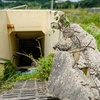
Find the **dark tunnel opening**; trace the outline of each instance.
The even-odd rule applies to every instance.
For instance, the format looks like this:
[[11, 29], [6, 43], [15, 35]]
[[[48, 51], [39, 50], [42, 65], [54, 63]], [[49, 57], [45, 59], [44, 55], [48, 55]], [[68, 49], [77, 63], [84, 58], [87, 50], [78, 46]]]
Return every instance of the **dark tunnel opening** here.
[[[28, 54], [32, 54], [35, 59], [41, 58], [40, 57], [41, 53], [39, 48], [39, 44], [38, 41], [37, 41], [34, 39], [20, 39], [19, 42], [19, 52], [22, 53], [26, 54], [24, 53]], [[19, 65], [17, 66], [31, 66], [32, 60], [29, 58], [25, 56], [21, 55], [19, 55]], [[40, 40], [39, 42], [41, 43]]]

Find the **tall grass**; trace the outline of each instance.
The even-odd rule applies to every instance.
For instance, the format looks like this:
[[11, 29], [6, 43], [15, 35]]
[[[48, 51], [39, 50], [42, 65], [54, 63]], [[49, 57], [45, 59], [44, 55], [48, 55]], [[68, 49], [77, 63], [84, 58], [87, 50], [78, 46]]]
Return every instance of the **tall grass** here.
[[38, 59], [38, 64], [36, 68], [35, 67], [35, 72], [28, 74], [22, 74], [21, 72], [17, 73], [16, 72], [16, 67], [17, 67], [14, 63], [9, 60], [5, 62], [4, 67], [2, 67], [2, 69], [0, 73], [1, 77], [0, 82], [0, 90], [11, 89], [13, 85], [14, 82], [22, 80], [36, 79], [40, 81], [44, 80], [48, 80], [52, 66], [52, 65], [54, 54], [50, 54], [46, 57], [43, 57]]
[[89, 10], [87, 9], [76, 9], [72, 10], [63, 10], [67, 15], [69, 20], [71, 21], [69, 22], [75, 22], [79, 24], [90, 24], [92, 22], [93, 23], [98, 27], [100, 27], [100, 13], [96, 12], [89, 12]]
[[76, 23], [80, 24], [83, 28], [85, 30], [90, 34], [94, 36], [96, 40], [97, 44], [97, 46], [100, 52], [100, 13], [96, 12], [89, 12], [89, 10], [87, 9], [76, 9], [70, 10], [72, 9], [68, 10], [63, 10], [67, 15], [68, 18], [70, 22]]
[[2, 79], [4, 70], [4, 65], [2, 64], [0, 64], [0, 79]]

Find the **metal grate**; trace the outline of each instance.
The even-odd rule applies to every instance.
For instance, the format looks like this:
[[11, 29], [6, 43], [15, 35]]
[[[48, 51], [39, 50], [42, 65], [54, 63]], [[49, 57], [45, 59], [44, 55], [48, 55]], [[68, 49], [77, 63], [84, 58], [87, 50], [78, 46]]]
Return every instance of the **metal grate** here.
[[46, 82], [39, 82], [32, 80], [29, 80], [25, 81], [20, 81], [16, 83], [13, 89], [2, 94], [0, 94], [0, 100], [60, 100], [56, 98], [52, 98], [54, 97], [48, 95], [49, 93], [47, 91]]

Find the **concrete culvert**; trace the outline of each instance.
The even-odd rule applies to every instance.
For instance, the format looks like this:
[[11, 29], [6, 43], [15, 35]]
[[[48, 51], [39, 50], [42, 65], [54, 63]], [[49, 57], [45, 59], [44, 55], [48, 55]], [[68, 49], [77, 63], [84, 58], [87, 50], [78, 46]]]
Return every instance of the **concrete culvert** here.
[[[39, 31], [35, 32], [37, 31], [33, 32], [15, 32], [11, 34], [14, 34], [15, 38], [15, 39], [12, 40], [12, 42], [15, 41], [14, 43], [16, 44], [14, 44], [16, 47], [17, 60], [16, 58], [17, 62], [17, 64], [19, 67], [22, 66], [30, 66], [32, 65], [32, 61], [29, 57], [25, 56], [26, 55], [32, 55], [34, 59], [37, 59], [41, 57], [42, 55], [43, 57], [44, 51], [44, 38], [45, 36], [43, 32]], [[25, 55], [23, 55], [24, 53]]]
[[[35, 59], [38, 59], [39, 58], [41, 54], [39, 53], [41, 53], [39, 47], [38, 49], [39, 45], [38, 42], [34, 39], [20, 39], [19, 42], [19, 52], [23, 53], [23, 52], [28, 54], [32, 54]], [[19, 66], [31, 66], [32, 61], [31, 60], [31, 59], [25, 56], [21, 55], [20, 54], [19, 61]]]
[[[51, 22], [55, 21], [55, 17], [54, 15], [55, 11], [45, 10], [0, 10], [0, 46], [0, 57], [3, 58], [11, 59], [14, 55], [14, 58], [16, 55], [15, 61], [18, 66], [25, 66], [29, 65], [30, 67], [31, 62], [29, 59], [23, 56], [16, 54], [16, 52], [21, 52], [31, 53], [35, 59], [37, 59], [41, 56], [46, 56], [52, 52], [54, 52], [53, 47], [58, 41], [60, 38], [60, 33], [57, 29], [54, 34], [51, 28]], [[40, 49], [38, 47], [40, 44], [41, 48], [41, 52]], [[3, 62], [1, 61], [0, 61], [1, 64]], [[60, 11], [59, 13], [61, 13]], [[38, 42], [37, 40], [38, 38]]]

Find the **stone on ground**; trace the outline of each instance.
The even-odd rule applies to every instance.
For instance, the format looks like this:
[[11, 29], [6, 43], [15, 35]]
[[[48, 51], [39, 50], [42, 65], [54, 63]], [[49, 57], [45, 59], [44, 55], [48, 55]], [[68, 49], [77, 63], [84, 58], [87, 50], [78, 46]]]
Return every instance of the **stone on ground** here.
[[49, 91], [49, 92], [55, 96], [65, 100], [100, 100], [100, 53], [97, 48], [96, 41], [93, 36], [88, 33], [81, 28], [78, 24], [71, 24], [66, 31], [63, 32], [63, 37], [54, 47], [54, 48], [56, 51], [56, 53], [54, 59], [52, 71], [51, 71], [48, 85]]

